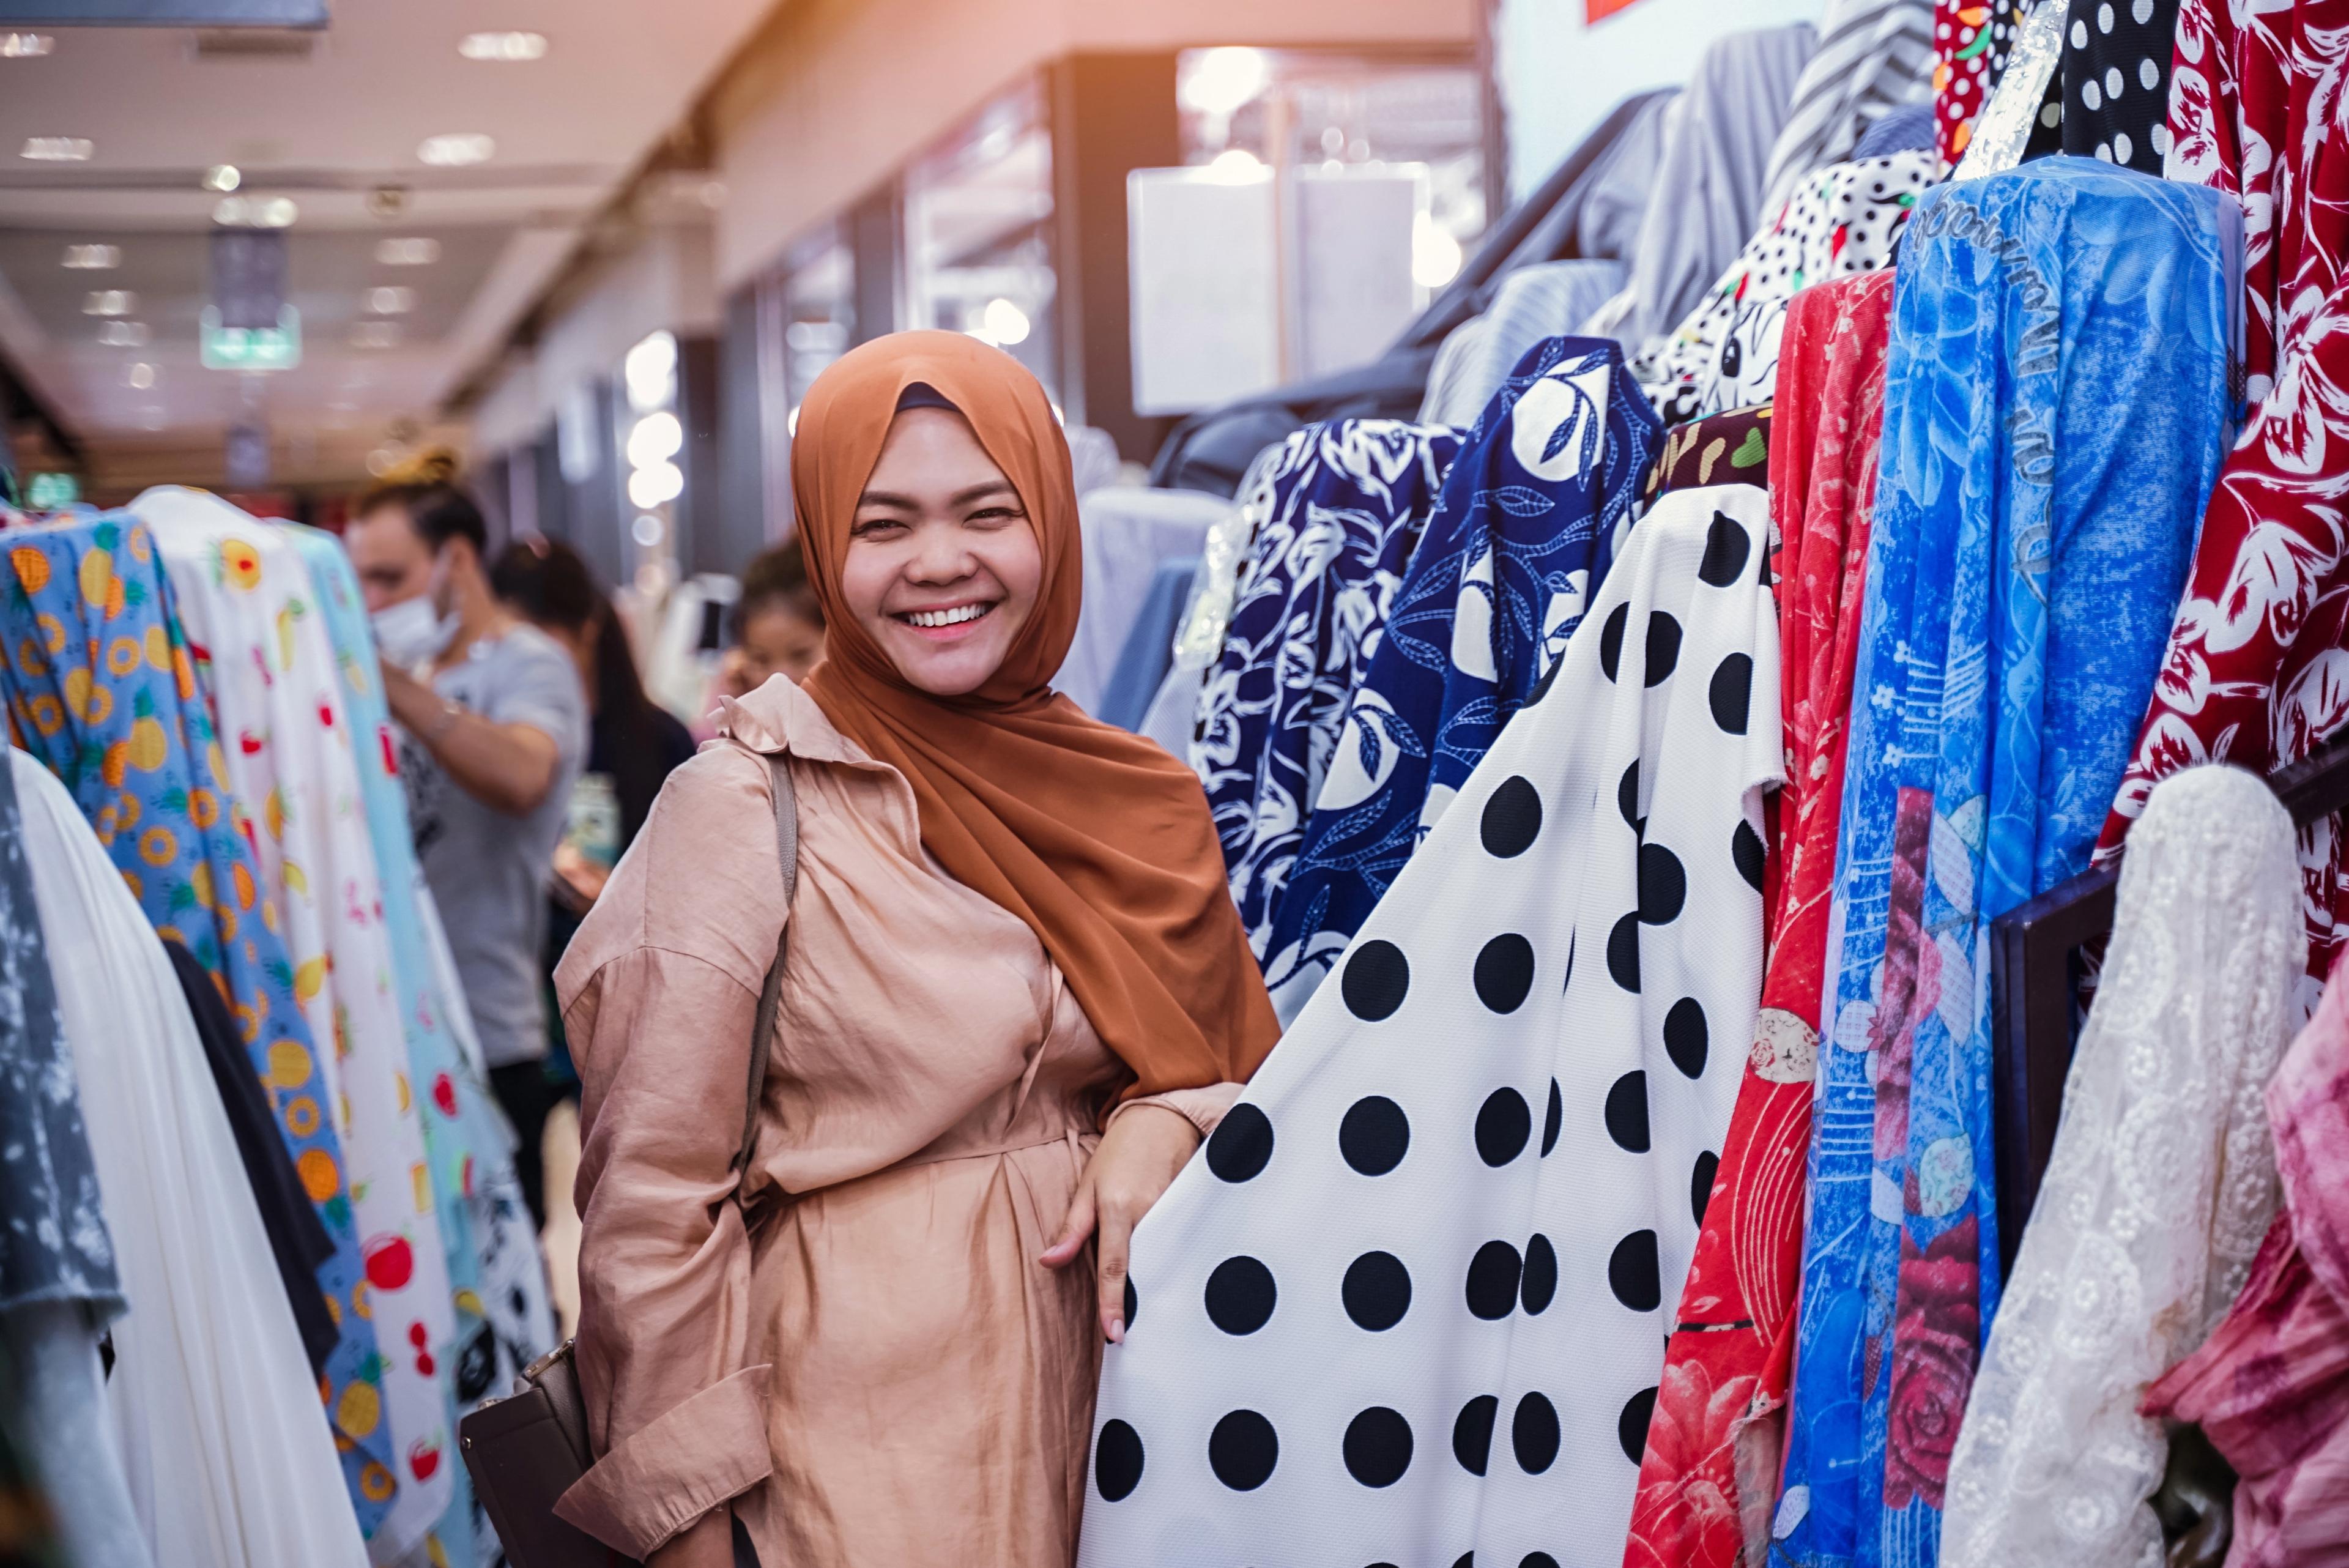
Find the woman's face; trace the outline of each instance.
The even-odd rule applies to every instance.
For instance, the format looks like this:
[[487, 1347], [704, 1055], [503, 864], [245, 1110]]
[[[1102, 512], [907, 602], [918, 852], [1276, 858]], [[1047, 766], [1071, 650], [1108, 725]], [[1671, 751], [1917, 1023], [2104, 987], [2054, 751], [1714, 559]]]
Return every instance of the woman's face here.
[[824, 628], [800, 611], [789, 598], [769, 598], [753, 607], [743, 618], [738, 647], [750, 690], [780, 672], [796, 682], [804, 680], [824, 654]]
[[957, 697], [977, 691], [999, 669], [1037, 604], [1042, 573], [1041, 547], [1021, 499], [958, 413], [927, 407], [898, 412], [856, 508], [840, 581], [844, 606], [911, 686], [938, 697]]

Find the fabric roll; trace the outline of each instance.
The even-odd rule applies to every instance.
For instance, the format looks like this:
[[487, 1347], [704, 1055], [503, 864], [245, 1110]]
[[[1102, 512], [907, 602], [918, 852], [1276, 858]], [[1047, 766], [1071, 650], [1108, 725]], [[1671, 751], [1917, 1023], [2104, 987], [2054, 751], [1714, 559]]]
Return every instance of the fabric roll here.
[[2198, 518], [2224, 449], [2229, 338], [2223, 230], [2216, 194], [2058, 156], [1925, 195], [1905, 237], [1889, 355], [1881, 475], [1871, 536], [1829, 938], [1828, 1006], [1811, 1147], [1795, 1383], [1774, 1561], [1926, 1568], [1936, 1561], [1950, 1452], [2000, 1286], [1989, 1104], [1988, 922], [2085, 867], [2108, 782], [2116, 786], [2189, 563]]
[[2159, 176], [2168, 144], [2169, 83], [2180, 0], [2069, 0], [2062, 68], [2061, 144], [2064, 153], [2094, 157]]
[[278, 1134], [269, 1099], [237, 1036], [235, 1022], [212, 976], [177, 939], [164, 942], [202, 1049], [304, 1345], [315, 1373], [324, 1369], [337, 1342], [336, 1324], [316, 1283], [317, 1271], [334, 1256], [334, 1241], [310, 1204], [299, 1173]]
[[1053, 680], [1054, 687], [1095, 715], [1138, 611], [1160, 564], [1167, 559], [1200, 556], [1207, 531], [1232, 511], [1232, 501], [1194, 491], [1116, 487], [1086, 493], [1079, 503], [1082, 545], [1083, 602], [1071, 650]]
[[1135, 1233], [1132, 1326], [1106, 1354], [1080, 1563], [1589, 1562], [1592, 1543], [1622, 1540], [1678, 1289], [1712, 1180], [1762, 973], [1763, 792], [1780, 778], [1775, 620], [1766, 577], [1767, 500], [1756, 486], [1673, 492], [1639, 522], [1546, 689], [1507, 726], [1361, 930], [1335, 981], [1318, 992], [1209, 1141]]
[[363, 1531], [374, 1531], [398, 1490], [377, 1377], [379, 1356], [375, 1321], [363, 1309], [367, 1276], [354, 1223], [351, 1175], [339, 1133], [326, 1109], [334, 1100], [323, 1053], [295, 998], [299, 977], [286, 957], [275, 900], [264, 901], [252, 846], [259, 832], [232, 788], [212, 711], [150, 534], [137, 520], [112, 514], [8, 535], [8, 565], [18, 591], [0, 598], [6, 661], [0, 668], [16, 736], [67, 784], [129, 888], [160, 934], [182, 940], [223, 988], [255, 1072], [270, 1088], [279, 1129], [336, 1252], [317, 1281], [334, 1301], [339, 1340], [323, 1381], [327, 1411], [336, 1427], [347, 1488]]
[[1245, 501], [1256, 530], [1216, 661], [1204, 680], [1188, 761], [1206, 786], [1241, 918], [1260, 962], [1317, 799], [1331, 769], [1347, 704], [1380, 646], [1406, 573], [1463, 439], [1460, 431], [1386, 421], [1338, 421], [1313, 425], [1290, 436]]
[[11, 753], [41, 918], [54, 951], [60, 1003], [132, 1311], [113, 1326], [116, 1363], [107, 1388], [138, 1521], [162, 1562], [184, 1568], [365, 1568], [368, 1556], [339, 1479], [336, 1438], [324, 1414], [246, 1179], [181, 993], [157, 937], [64, 786], [28, 756]]
[[1818, 1057], [1820, 1009], [1866, 563], [1875, 500], [1894, 275], [1881, 271], [1818, 286], [1796, 296], [1789, 314], [1781, 412], [1774, 412], [1768, 469], [1781, 639], [1780, 712], [1788, 781], [1777, 798], [1771, 860], [1779, 876], [1760, 1005], [1703, 1225], [1695, 1244], [1642, 1467], [1626, 1568], [1736, 1568], [1765, 1559], [1792, 1363], [1812, 1097]]
[[1173, 636], [1199, 570], [1198, 556], [1172, 558], [1161, 563], [1135, 615], [1132, 629], [1103, 691], [1101, 718], [1123, 729], [1137, 731], [1171, 664]]
[[1933, 13], [1930, 0], [1829, 0], [1818, 25], [1818, 45], [1797, 81], [1784, 126], [1769, 156], [1761, 210], [1766, 214], [1783, 206], [1808, 176], [1829, 166], [1853, 160], [1866, 133], [1890, 110], [1931, 100], [1933, 65]]
[[1366, 670], [1346, 703], [1345, 722], [1262, 951], [1276, 1008], [1292, 1021], [1516, 711], [1531, 701], [1563, 650], [1619, 550], [1662, 431], [1651, 407], [1626, 376], [1616, 344], [1572, 337], [1547, 339], [1522, 359], [1456, 456]]
[[2014, 41], [2028, 0], [1935, 0], [1934, 33], [1935, 44], [1934, 88], [1937, 146], [1941, 172], [1946, 175], [1961, 159], [1971, 140], [1974, 126], [2000, 77], [2005, 57]]
[[1863, 135], [1851, 155], [1854, 161], [1883, 156], [1898, 151], [1932, 151], [1935, 148], [1935, 115], [1930, 101], [1890, 109], [1874, 122]]
[[[155, 1568], [156, 1554], [143, 1532], [109, 1412], [98, 1325], [83, 1302], [51, 1300], [0, 1308], [0, 1365], [12, 1373], [20, 1430], [26, 1435], [28, 1459], [42, 1479], [47, 1510], [56, 1519], [60, 1545], [77, 1568]], [[0, 1543], [0, 1563], [13, 1562]]]
[[1767, 487], [1770, 474], [1770, 440], [1775, 423], [1773, 408], [1765, 403], [1694, 421], [1670, 428], [1642, 490], [1647, 505], [1666, 492], [1726, 483], [1742, 483]]
[[2240, 1290], [2275, 1209], [2277, 1180], [2261, 1094], [2293, 1032], [2292, 986], [2303, 961], [2292, 819], [2261, 779], [2237, 769], [2189, 769], [2156, 788], [2121, 876], [2118, 911], [2093, 1008], [2069, 1067], [2054, 1150], [1965, 1413], [1950, 1470], [1942, 1560], [1953, 1568], [2063, 1563], [2068, 1568], [2133, 1568], [2161, 1557], [2164, 1530], [2148, 1500], [2162, 1481], [2168, 1444], [2163, 1428], [2137, 1410], [2152, 1383], [2201, 1343]]

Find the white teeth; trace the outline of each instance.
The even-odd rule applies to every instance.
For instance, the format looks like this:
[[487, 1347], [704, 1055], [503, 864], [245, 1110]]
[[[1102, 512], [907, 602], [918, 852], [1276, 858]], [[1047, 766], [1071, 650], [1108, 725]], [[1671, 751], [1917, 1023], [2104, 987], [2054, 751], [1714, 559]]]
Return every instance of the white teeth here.
[[987, 605], [974, 604], [940, 611], [910, 612], [905, 618], [913, 626], [927, 628], [941, 628], [977, 619], [993, 607]]

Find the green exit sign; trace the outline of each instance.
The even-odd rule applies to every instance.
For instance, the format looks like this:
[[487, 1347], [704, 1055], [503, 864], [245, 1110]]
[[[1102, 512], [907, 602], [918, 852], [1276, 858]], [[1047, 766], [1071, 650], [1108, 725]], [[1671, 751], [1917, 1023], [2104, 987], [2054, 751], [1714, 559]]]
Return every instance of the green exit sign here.
[[57, 511], [72, 506], [81, 498], [78, 478], [73, 473], [55, 472], [36, 472], [26, 475], [26, 501], [29, 509], [37, 512]]
[[219, 309], [207, 306], [200, 317], [201, 358], [205, 369], [257, 372], [292, 369], [302, 362], [302, 341], [299, 313], [290, 303], [281, 307], [275, 329], [243, 329], [222, 327]]

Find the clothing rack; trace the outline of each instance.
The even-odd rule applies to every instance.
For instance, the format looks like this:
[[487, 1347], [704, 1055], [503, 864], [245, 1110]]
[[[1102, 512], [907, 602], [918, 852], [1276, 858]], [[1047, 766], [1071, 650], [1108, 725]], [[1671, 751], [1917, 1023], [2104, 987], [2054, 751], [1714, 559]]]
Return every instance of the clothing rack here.
[[[2110, 933], [2115, 921], [2118, 874], [2113, 867], [2088, 870], [1995, 919], [1992, 925], [1993, 1113], [2002, 1271], [2010, 1272], [2052, 1153], [2074, 1044], [2080, 948]], [[2300, 828], [2349, 808], [2349, 734], [2269, 774], [2267, 783]]]

